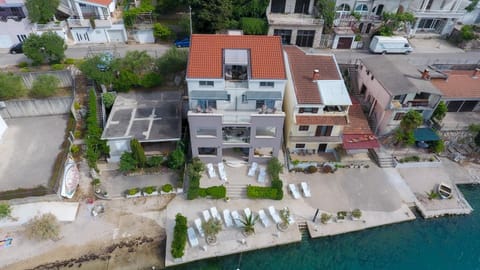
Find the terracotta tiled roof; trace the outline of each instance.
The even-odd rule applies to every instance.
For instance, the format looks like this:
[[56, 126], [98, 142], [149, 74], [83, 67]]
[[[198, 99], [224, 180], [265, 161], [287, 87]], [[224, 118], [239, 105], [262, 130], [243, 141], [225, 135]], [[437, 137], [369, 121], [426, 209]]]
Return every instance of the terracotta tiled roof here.
[[362, 110], [361, 105], [356, 98], [350, 96], [351, 100], [352, 100], [352, 104], [349, 108], [349, 123], [344, 129], [343, 134], [362, 134], [369, 135], [373, 134], [370, 128], [366, 117]]
[[452, 71], [448, 71], [444, 72], [448, 75], [448, 80], [440, 79], [432, 79], [431, 82], [444, 94], [444, 98], [480, 98], [480, 72], [477, 76], [478, 78], [473, 78], [474, 70], [456, 70]]
[[100, 5], [107, 6], [114, 0], [85, 0], [83, 1], [94, 3]]
[[285, 46], [284, 49], [288, 55], [288, 59], [291, 72], [298, 104], [320, 104], [322, 103], [317, 85], [313, 80], [313, 71], [318, 68], [320, 76], [316, 79], [323, 80], [340, 80], [341, 78], [339, 75], [336, 63], [333, 55], [308, 55], [306, 54], [296, 46]]
[[347, 121], [346, 117], [342, 116], [335, 116], [313, 115], [296, 115], [296, 124], [299, 125], [332, 125], [330, 126], [339, 125], [347, 125]]
[[223, 49], [249, 49], [250, 53], [251, 79], [286, 79], [285, 67], [282, 50], [281, 40], [279, 36], [230, 35], [194, 34], [191, 39], [188, 68], [187, 71], [187, 78], [223, 78]]

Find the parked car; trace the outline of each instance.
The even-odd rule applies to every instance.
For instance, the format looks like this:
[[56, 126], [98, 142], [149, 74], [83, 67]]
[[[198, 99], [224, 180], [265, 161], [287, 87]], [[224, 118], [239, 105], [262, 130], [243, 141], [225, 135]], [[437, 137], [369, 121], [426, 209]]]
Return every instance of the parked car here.
[[383, 54], [390, 53], [402, 53], [407, 54], [412, 53], [413, 49], [406, 38], [397, 36], [392, 37], [380, 36], [374, 36], [371, 41], [369, 48], [370, 52], [375, 53], [379, 53]]
[[17, 44], [16, 44], [10, 48], [9, 53], [12, 54], [23, 53], [23, 43], [19, 43]]
[[176, 40], [174, 43], [177, 48], [185, 47], [189, 47], [190, 45], [190, 41], [188, 37], [187, 38]]

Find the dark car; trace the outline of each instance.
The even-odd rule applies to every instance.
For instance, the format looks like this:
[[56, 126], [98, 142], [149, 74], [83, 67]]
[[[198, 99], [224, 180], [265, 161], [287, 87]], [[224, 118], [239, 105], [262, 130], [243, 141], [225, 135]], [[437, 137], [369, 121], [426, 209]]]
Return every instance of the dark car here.
[[23, 53], [23, 43], [19, 43], [15, 45], [10, 48], [9, 53], [12, 54]]
[[190, 45], [190, 41], [188, 37], [183, 39], [178, 40], [177, 39], [174, 43], [177, 48], [185, 47], [189, 47]]

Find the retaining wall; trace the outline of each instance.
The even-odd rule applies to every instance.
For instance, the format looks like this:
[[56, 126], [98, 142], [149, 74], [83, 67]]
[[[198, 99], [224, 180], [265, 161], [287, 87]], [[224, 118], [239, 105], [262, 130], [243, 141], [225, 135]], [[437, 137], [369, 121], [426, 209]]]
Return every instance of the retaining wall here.
[[58, 97], [43, 99], [17, 100], [4, 101], [6, 107], [0, 110], [0, 115], [5, 119], [20, 117], [24, 117], [41, 116], [50, 115], [65, 114], [70, 113], [71, 105], [73, 101], [73, 96], [66, 97]]

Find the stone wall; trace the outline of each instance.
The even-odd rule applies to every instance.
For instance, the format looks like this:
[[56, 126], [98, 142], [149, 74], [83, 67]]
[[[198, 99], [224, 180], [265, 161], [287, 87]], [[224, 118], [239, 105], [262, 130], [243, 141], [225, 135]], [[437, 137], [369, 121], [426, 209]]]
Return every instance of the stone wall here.
[[17, 100], [4, 101], [6, 107], [0, 110], [0, 116], [6, 119], [20, 117], [24, 117], [41, 116], [50, 115], [65, 114], [71, 112], [71, 107], [73, 100], [73, 96], [66, 97], [58, 97], [43, 99]]

